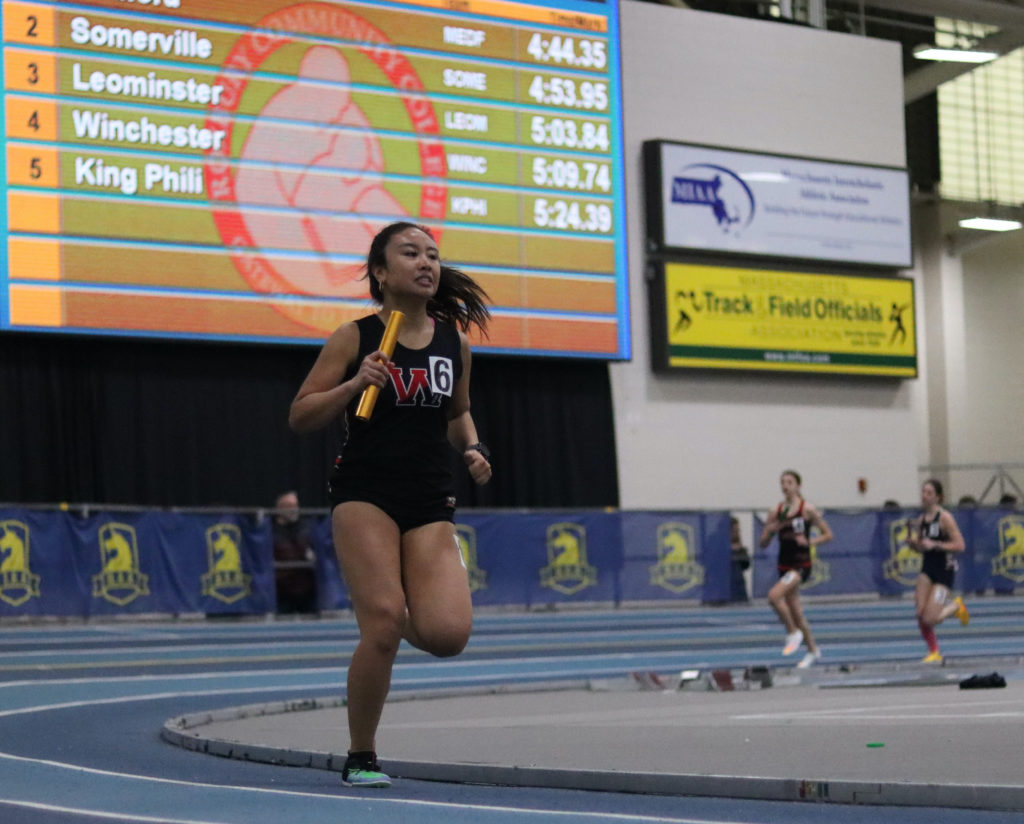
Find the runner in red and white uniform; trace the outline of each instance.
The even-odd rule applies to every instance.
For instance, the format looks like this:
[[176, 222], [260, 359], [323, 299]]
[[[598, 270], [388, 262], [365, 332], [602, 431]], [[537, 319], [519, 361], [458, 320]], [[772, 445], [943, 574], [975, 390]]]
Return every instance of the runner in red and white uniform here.
[[[457, 450], [475, 483], [486, 484], [492, 476], [488, 449], [479, 440], [469, 406], [470, 349], [465, 332], [472, 323], [483, 329], [489, 317], [483, 290], [467, 275], [441, 263], [437, 245], [426, 229], [405, 221], [387, 226], [374, 237], [366, 263], [371, 295], [380, 306], [379, 312], [341, 326], [330, 336], [292, 403], [288, 422], [299, 432], [317, 430], [341, 418], [346, 434], [330, 480], [333, 540], [361, 634], [349, 666], [346, 698], [351, 746], [341, 779], [348, 786], [387, 787], [391, 782], [376, 760], [376, 732], [390, 684], [393, 664], [401, 639], [440, 658], [459, 654], [468, 640], [473, 620], [468, 578], [454, 528], [455, 503], [451, 463], [452, 449]], [[396, 309], [406, 316], [391, 358], [378, 349], [387, 319]], [[376, 407], [367, 421], [354, 415], [363, 392], [369, 385], [381, 388]]]
[[922, 484], [921, 497], [923, 511], [920, 517], [911, 521], [908, 544], [913, 549], [923, 554], [922, 567], [915, 586], [915, 606], [920, 631], [930, 651], [923, 659], [923, 663], [941, 663], [943, 659], [939, 647], [934, 627], [952, 615], [956, 615], [965, 627], [969, 621], [969, 613], [961, 597], [951, 597], [958, 565], [956, 556], [965, 551], [965, 541], [951, 513], [942, 507], [943, 487], [939, 480], [929, 479]]
[[[787, 633], [782, 655], [792, 655], [804, 642], [809, 650], [797, 666], [801, 668], [809, 667], [821, 659], [821, 652], [814, 640], [802, 609], [799, 587], [810, 575], [812, 564], [812, 548], [831, 540], [833, 536], [830, 528], [816, 508], [800, 495], [801, 477], [795, 470], [785, 470], [781, 476], [780, 483], [784, 499], [770, 514], [760, 537], [760, 549], [766, 548], [777, 533], [779, 540], [778, 569], [780, 578], [768, 593], [769, 601], [785, 627]], [[811, 527], [816, 527], [818, 532], [812, 535]]]

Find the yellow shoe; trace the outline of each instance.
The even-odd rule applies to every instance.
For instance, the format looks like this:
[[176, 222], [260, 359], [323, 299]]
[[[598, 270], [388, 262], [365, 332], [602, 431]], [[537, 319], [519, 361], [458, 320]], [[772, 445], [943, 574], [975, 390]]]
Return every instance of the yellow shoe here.
[[961, 597], [957, 596], [954, 602], [958, 606], [955, 614], [963, 626], [968, 626], [970, 619], [970, 615], [966, 606]]
[[922, 659], [921, 663], [942, 663], [943, 657], [939, 651], [930, 652]]

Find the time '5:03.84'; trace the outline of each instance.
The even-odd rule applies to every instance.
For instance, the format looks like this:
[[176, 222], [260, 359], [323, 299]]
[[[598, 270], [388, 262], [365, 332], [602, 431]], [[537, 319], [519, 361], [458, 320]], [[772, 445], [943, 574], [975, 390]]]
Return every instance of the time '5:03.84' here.
[[565, 118], [550, 118], [534, 115], [531, 119], [530, 134], [532, 142], [538, 145], [553, 146], [561, 148], [606, 152], [610, 150], [609, 128], [607, 123]]

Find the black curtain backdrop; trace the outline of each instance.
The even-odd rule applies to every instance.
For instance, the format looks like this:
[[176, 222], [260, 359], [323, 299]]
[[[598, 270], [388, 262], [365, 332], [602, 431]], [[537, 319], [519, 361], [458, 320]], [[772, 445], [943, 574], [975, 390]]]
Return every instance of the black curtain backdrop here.
[[[152, 506], [271, 506], [278, 492], [295, 488], [304, 507], [326, 507], [326, 481], [339, 436], [334, 429], [298, 437], [287, 428], [288, 405], [317, 354], [316, 347], [243, 345], [4, 333], [0, 340], [0, 501], [23, 503], [98, 503]], [[477, 489], [460, 468], [459, 507], [601, 507], [618, 505], [617, 472], [608, 367], [604, 362], [474, 355], [471, 389], [473, 412], [481, 438], [491, 446], [495, 477], [489, 486]]]

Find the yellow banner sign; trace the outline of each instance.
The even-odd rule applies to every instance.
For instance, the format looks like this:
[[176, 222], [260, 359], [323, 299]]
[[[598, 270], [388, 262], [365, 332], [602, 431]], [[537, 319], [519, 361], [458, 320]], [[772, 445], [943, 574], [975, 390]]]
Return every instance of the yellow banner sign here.
[[664, 366], [673, 367], [812, 372], [907, 377], [917, 376], [916, 332], [913, 281], [902, 278], [814, 274], [702, 265], [666, 263], [664, 289], [667, 346]]

